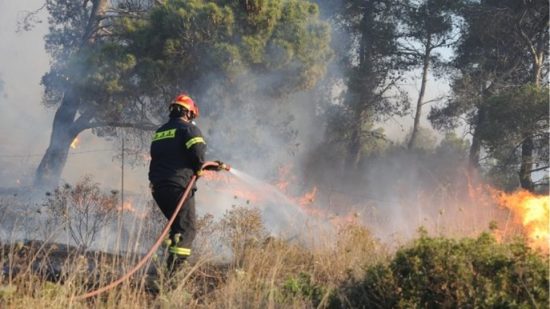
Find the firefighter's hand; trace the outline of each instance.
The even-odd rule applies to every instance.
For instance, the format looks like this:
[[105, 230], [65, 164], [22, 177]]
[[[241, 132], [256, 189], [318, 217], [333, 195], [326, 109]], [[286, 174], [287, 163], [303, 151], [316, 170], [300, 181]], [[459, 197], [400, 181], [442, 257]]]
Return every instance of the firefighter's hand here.
[[218, 165], [217, 169], [218, 171], [222, 170], [225, 165], [222, 161], [218, 160], [217, 160], [213, 162], [216, 162]]
[[221, 161], [218, 160], [213, 162], [219, 163], [218, 164], [217, 171], [221, 171], [224, 170], [229, 171], [230, 167], [230, 166], [226, 164]]
[[201, 170], [196, 171], [195, 174], [197, 177], [200, 177], [204, 175], [204, 170], [201, 169]]
[[218, 164], [216, 165], [210, 165], [204, 168], [204, 170], [213, 171], [220, 171], [226, 169], [227, 169], [227, 165], [226, 165], [222, 162], [218, 160], [216, 161], [212, 161]]

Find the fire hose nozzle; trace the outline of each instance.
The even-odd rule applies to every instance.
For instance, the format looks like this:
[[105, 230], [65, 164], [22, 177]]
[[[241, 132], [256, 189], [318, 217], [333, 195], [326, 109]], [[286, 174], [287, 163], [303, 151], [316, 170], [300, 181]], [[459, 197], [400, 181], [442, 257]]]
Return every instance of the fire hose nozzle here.
[[219, 169], [222, 170], [229, 171], [231, 170], [231, 166], [227, 164], [223, 163], [222, 162], [219, 166]]
[[224, 163], [220, 161], [210, 161], [203, 164], [203, 165], [201, 169], [203, 170], [212, 171], [220, 171], [224, 170], [226, 171], [230, 171], [231, 168], [230, 165]]

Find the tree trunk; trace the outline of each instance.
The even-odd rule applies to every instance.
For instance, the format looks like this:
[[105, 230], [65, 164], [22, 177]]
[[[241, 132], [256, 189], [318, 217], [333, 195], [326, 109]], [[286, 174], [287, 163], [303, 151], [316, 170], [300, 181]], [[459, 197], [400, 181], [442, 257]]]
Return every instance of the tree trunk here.
[[[354, 80], [350, 85], [349, 91], [352, 93], [351, 100], [357, 100], [351, 103], [354, 108], [354, 117], [352, 127], [352, 131], [348, 148], [347, 168], [352, 169], [358, 168], [361, 161], [364, 141], [363, 134], [365, 124], [368, 116], [366, 112], [369, 102], [370, 95], [374, 90], [368, 79], [372, 73], [371, 52], [372, 39], [368, 35], [369, 31], [363, 30], [361, 36], [359, 48], [359, 57], [358, 72], [355, 73]], [[362, 19], [360, 25], [361, 29], [371, 29], [374, 17], [373, 9], [374, 7], [373, 1], [365, 1]]]
[[529, 191], [534, 192], [534, 185], [531, 177], [531, 173], [533, 168], [533, 150], [534, 146], [532, 137], [526, 136], [522, 144], [521, 160], [521, 164], [519, 173], [520, 183], [522, 188]]
[[[533, 153], [534, 147], [533, 138], [528, 134], [523, 135], [523, 139], [521, 155], [521, 162], [519, 174], [519, 178], [521, 187], [526, 190], [533, 192], [534, 190], [534, 184], [532, 180], [533, 158]], [[533, 77], [532, 77], [534, 85], [538, 88], [540, 87], [541, 83], [542, 61], [541, 63], [535, 54], [533, 66]]]
[[408, 149], [412, 149], [416, 142], [422, 110], [423, 101], [425, 94], [427, 82], [428, 73], [430, 64], [430, 59], [431, 47], [430, 40], [428, 40], [425, 51], [423, 62], [423, 66], [421, 86], [420, 91], [417, 102], [416, 113], [414, 119], [413, 127], [408, 145]]
[[469, 166], [470, 172], [476, 171], [480, 166], [480, 153], [481, 149], [480, 128], [485, 120], [485, 112], [483, 106], [478, 109], [474, 130], [472, 137], [472, 142], [470, 147], [469, 156]]
[[346, 166], [350, 169], [354, 169], [358, 167], [361, 161], [362, 156], [363, 142], [363, 124], [364, 120], [361, 112], [357, 112], [353, 125], [348, 150], [348, 155], [347, 162]]
[[78, 99], [73, 96], [72, 91], [66, 91], [63, 100], [54, 117], [53, 127], [49, 145], [35, 173], [34, 186], [48, 187], [57, 186], [63, 169], [65, 165], [71, 143], [79, 133], [74, 127], [76, 113], [79, 105]]
[[533, 79], [534, 83], [537, 88], [540, 87], [541, 83], [542, 69], [542, 56], [539, 61], [539, 59], [538, 59], [535, 61], [533, 69], [534, 72], [532, 73], [534, 74]]
[[[34, 186], [57, 186], [67, 159], [70, 145], [74, 139], [83, 129], [78, 127], [75, 120], [80, 104], [80, 99], [76, 90], [69, 86], [64, 93], [63, 99], [54, 117], [52, 132], [49, 145], [35, 173]], [[84, 34], [78, 47], [77, 52], [83, 48], [87, 48], [93, 44], [100, 29], [101, 22], [105, 15], [108, 4], [107, 0], [93, 0], [88, 21], [84, 27]]]

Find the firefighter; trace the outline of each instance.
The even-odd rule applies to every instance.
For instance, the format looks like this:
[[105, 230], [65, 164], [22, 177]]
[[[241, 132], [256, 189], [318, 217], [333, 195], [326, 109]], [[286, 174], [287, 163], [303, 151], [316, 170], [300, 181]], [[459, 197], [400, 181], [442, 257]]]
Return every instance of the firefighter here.
[[[149, 177], [153, 197], [159, 207], [167, 218], [171, 217], [187, 185], [194, 174], [198, 176], [202, 174], [201, 168], [205, 161], [206, 144], [201, 132], [193, 120], [199, 117], [199, 109], [192, 99], [186, 94], [182, 93], [175, 98], [169, 105], [169, 121], [158, 129], [153, 137], [151, 145], [151, 159], [149, 171]], [[190, 256], [192, 243], [195, 237], [196, 231], [195, 220], [196, 222], [194, 193], [196, 189], [196, 185], [191, 191], [188, 198], [170, 228], [168, 243], [168, 257], [167, 261], [169, 270], [173, 271], [178, 267]]]

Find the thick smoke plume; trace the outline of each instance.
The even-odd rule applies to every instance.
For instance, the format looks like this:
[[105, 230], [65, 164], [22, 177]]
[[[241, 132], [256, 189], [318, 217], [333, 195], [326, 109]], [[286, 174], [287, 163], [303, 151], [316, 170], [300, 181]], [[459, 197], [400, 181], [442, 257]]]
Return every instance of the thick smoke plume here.
[[[209, 146], [208, 159], [220, 159], [266, 183], [274, 184], [283, 181], [290, 181], [285, 193], [269, 192], [261, 204], [256, 204], [229, 192], [220, 192], [220, 185], [209, 185], [207, 180], [200, 180], [197, 196], [198, 214], [211, 213], [218, 217], [235, 205], [261, 208], [268, 228], [275, 234], [287, 232], [287, 237], [293, 237], [304, 230], [288, 233], [287, 227], [303, 224], [306, 229], [315, 229], [314, 225], [305, 224], [310, 221], [324, 228], [332, 218], [352, 215], [352, 220], [373, 229], [374, 233], [385, 239], [407, 239], [413, 237], [418, 226], [426, 226], [433, 232], [463, 232], [467, 234], [486, 227], [491, 218], [484, 212], [482, 218], [473, 206], [475, 202], [468, 197], [468, 179], [456, 168], [457, 157], [447, 157], [444, 151], [427, 155], [420, 153], [405, 153], [395, 146], [394, 154], [383, 158], [373, 158], [360, 171], [349, 171], [341, 169], [341, 163], [331, 157], [332, 145], [324, 143], [328, 107], [338, 101], [338, 94], [344, 90], [337, 86], [327, 91], [319, 88], [276, 98], [256, 92], [242, 91], [238, 108], [224, 110], [222, 114], [210, 113], [216, 117], [198, 119]], [[47, 30], [44, 24], [38, 24], [32, 32], [15, 33], [17, 13], [40, 7], [40, 1], [14, 2], [0, 2], [0, 35], [3, 43], [0, 48], [0, 75], [3, 81], [0, 88], [0, 104], [2, 112], [0, 154], [0, 187], [29, 189], [33, 172], [48, 142], [53, 111], [40, 105], [42, 89], [39, 83], [41, 75], [47, 70], [49, 58], [44, 51], [42, 37]], [[107, 141], [86, 132], [80, 136], [80, 145], [72, 150], [62, 177], [65, 182], [73, 183], [85, 175], [90, 175], [106, 189], [121, 190], [121, 154], [120, 137]], [[155, 207], [150, 202], [147, 177], [147, 152], [136, 153], [134, 165], [125, 164], [125, 196], [138, 212], [146, 212]], [[39, 192], [31, 199], [17, 202], [32, 205], [25, 210], [25, 226], [35, 226], [41, 219], [43, 192]], [[320, 217], [305, 212], [295, 201], [288, 201], [286, 196], [299, 197], [314, 189], [318, 192], [311, 206], [326, 212]], [[234, 86], [246, 89], [250, 83], [265, 83], [252, 87], [256, 89], [269, 89], [269, 79], [246, 76]], [[39, 236], [23, 233], [9, 234], [16, 229], [17, 221], [12, 221], [11, 225], [2, 225], [2, 238], [22, 238]], [[213, 87], [199, 104], [214, 106], [223, 96]], [[345, 75], [337, 63], [329, 65], [328, 76], [338, 79]], [[407, 123], [411, 120], [396, 119], [378, 125], [396, 133], [395, 123]], [[136, 235], [134, 228], [128, 219], [123, 243]], [[290, 169], [290, 173], [281, 178], [280, 168]], [[405, 137], [394, 135], [395, 145]], [[114, 233], [117, 227], [110, 227], [104, 234]], [[321, 3], [322, 12], [329, 7]], [[132, 153], [131, 145], [125, 151]], [[22, 215], [13, 213], [11, 218]], [[450, 227], [451, 222], [460, 226]], [[23, 194], [17, 190], [19, 199]], [[453, 207], [448, 207], [452, 199]]]

